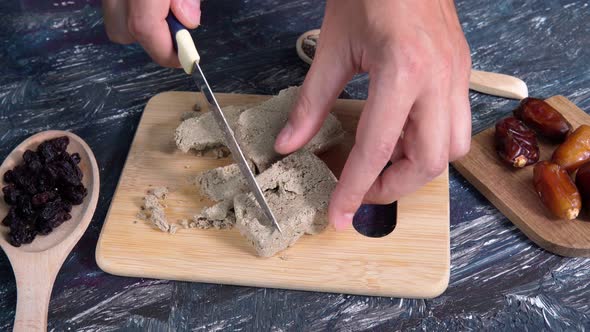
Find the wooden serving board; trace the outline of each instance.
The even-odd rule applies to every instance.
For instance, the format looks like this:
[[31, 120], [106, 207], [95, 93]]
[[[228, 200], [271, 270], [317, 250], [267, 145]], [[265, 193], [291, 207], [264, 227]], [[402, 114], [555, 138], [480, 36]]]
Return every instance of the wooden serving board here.
[[[554, 253], [564, 256], [590, 256], [590, 219], [587, 212], [590, 207], [585, 207], [586, 211], [581, 214], [576, 220], [569, 221], [556, 219], [545, 209], [534, 189], [532, 177], [534, 167], [530, 166], [520, 169], [511, 168], [502, 163], [496, 153], [494, 146], [494, 136], [495, 128], [492, 126], [473, 137], [470, 151], [468, 155], [454, 163], [453, 166], [504, 214], [522, 231], [533, 241], [543, 248]], [[576, 128], [582, 124], [590, 124], [590, 116], [584, 112], [563, 96], [555, 96], [545, 100], [558, 110]], [[548, 160], [557, 146], [540, 139], [540, 160]]]
[[[179, 152], [174, 145], [174, 130], [179, 125], [181, 114], [191, 110], [196, 103], [206, 107], [200, 94], [188, 92], [166, 92], [153, 97], [147, 104], [133, 142], [119, 183], [101, 233], [96, 252], [97, 263], [104, 271], [117, 275], [289, 289], [369, 295], [426, 298], [434, 297], [442, 293], [448, 285], [450, 262], [448, 171], [412, 195], [405, 197], [398, 202], [396, 227], [392, 233], [380, 238], [370, 238], [360, 234], [352, 227], [341, 233], [330, 228], [319, 235], [302, 237], [295, 245], [271, 258], [258, 258], [250, 244], [235, 230], [214, 230], [180, 229], [174, 236], [155, 229], [147, 223], [136, 219], [145, 192], [152, 186], [168, 186], [172, 191], [168, 199], [166, 213], [170, 221], [191, 217], [211, 202], [199, 196], [198, 188], [189, 182], [198, 172], [231, 163], [231, 158], [218, 159]], [[349, 134], [354, 132], [364, 101], [338, 100], [333, 110]], [[344, 143], [321, 156], [338, 176], [354, 136], [350, 134]], [[226, 94], [216, 94], [221, 106], [259, 103], [269, 96]]]

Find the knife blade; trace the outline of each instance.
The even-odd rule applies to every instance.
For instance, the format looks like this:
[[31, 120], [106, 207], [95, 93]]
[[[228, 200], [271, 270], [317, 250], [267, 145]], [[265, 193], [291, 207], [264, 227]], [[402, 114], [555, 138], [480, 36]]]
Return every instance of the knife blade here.
[[219, 105], [199, 64], [200, 58], [193, 40], [188, 31], [176, 18], [170, 11], [166, 19], [169, 26], [174, 44], [181, 64], [186, 73], [191, 75], [199, 89], [205, 97], [217, 123], [224, 136], [225, 142], [247, 183], [267, 219], [269, 219], [277, 230], [282, 233], [282, 231], [255, 177], [248, 164], [241, 148], [236, 139], [233, 131], [229, 125], [225, 116]]

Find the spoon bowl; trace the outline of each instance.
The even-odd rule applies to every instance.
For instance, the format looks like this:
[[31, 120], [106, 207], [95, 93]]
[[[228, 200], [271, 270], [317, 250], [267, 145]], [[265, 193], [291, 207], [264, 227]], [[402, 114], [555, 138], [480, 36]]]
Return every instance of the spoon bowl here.
[[[62, 131], [44, 131], [28, 138], [19, 145], [9, 154], [0, 167], [0, 178], [3, 178], [4, 173], [23, 162], [22, 154], [28, 149], [35, 150], [39, 144], [46, 140], [66, 135], [70, 141], [67, 151], [71, 153], [77, 152], [80, 156], [79, 166], [83, 173], [82, 183], [88, 189], [88, 194], [81, 205], [73, 206], [71, 213], [72, 218], [56, 228], [49, 235], [38, 235], [31, 244], [25, 244], [19, 247], [12, 246], [7, 240], [9, 228], [0, 224], [0, 246], [9, 258], [15, 274], [17, 286], [17, 308], [14, 331], [45, 331], [47, 324], [47, 310], [54, 280], [65, 259], [88, 227], [94, 213], [97, 204], [100, 184], [99, 179], [99, 170], [93, 153], [89, 146], [79, 137], [73, 133]], [[0, 191], [0, 220], [4, 218], [8, 212], [9, 208]], [[1, 180], [1, 186], [7, 185]]]

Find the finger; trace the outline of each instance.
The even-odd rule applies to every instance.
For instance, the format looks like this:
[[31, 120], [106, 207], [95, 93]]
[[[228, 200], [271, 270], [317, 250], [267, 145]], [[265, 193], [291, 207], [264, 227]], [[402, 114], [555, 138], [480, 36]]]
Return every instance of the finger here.
[[346, 228], [351, 224], [354, 214], [361, 204], [366, 193], [391, 157], [416, 93], [401, 75], [391, 74], [391, 70], [384, 70], [372, 78], [369, 89], [369, 95], [357, 128], [356, 141], [349, 155], [331, 199], [329, 207], [329, 220], [337, 230]]
[[129, 44], [135, 42], [135, 40], [129, 32], [127, 22], [127, 1], [123, 0], [102, 0], [102, 6], [105, 28], [107, 35], [111, 41], [121, 44]]
[[322, 32], [317, 52], [310, 69], [300, 90], [295, 106], [291, 112], [287, 123], [277, 137], [275, 144], [275, 149], [278, 153], [287, 154], [299, 149], [312, 139], [322, 126], [336, 99], [346, 84], [352, 77], [354, 73], [350, 59], [345, 56], [346, 52], [342, 50], [338, 38], [334, 39]]
[[137, 40], [156, 63], [166, 67], [179, 67], [180, 65], [175, 51], [173, 47], [170, 31], [165, 19], [169, 11], [170, 5], [170, 1], [156, 0], [129, 0], [128, 13], [128, 25], [131, 35]]
[[189, 29], [194, 29], [198, 27], [200, 23], [201, 14], [200, 7], [200, 0], [171, 0], [171, 9], [178, 20], [185, 26]]
[[441, 100], [441, 94], [419, 99], [415, 104], [412, 110], [412, 117], [409, 123], [403, 140], [404, 150], [404, 157], [386, 169], [383, 173], [373, 184], [365, 196], [364, 201], [375, 204], [389, 204], [408, 194], [412, 193], [444, 171], [448, 163], [449, 133], [450, 129], [449, 118], [449, 112], [445, 109], [446, 103], [441, 110], [440, 103], [433, 103], [432, 100]]
[[450, 105], [451, 116], [450, 127], [449, 161], [454, 161], [466, 155], [470, 151], [471, 135], [471, 129], [472, 125], [471, 118], [471, 112], [468, 93], [468, 87], [466, 86], [463, 91], [462, 89], [454, 89], [451, 96]]
[[454, 64], [455, 68], [453, 76], [453, 84], [451, 90], [450, 102], [451, 118], [451, 125], [449, 155], [449, 160], [452, 161], [459, 159], [469, 152], [471, 140], [471, 128], [472, 124], [471, 113], [471, 109], [469, 99], [469, 80], [471, 68], [471, 62], [469, 56], [469, 49], [465, 42], [466, 49], [464, 53], [467, 58], [466, 60], [461, 56], [456, 56]]
[[389, 162], [393, 163], [399, 160], [401, 160], [404, 156], [403, 145], [404, 133], [407, 129], [407, 120], [406, 118], [406, 122], [403, 127], [398, 140], [397, 144], [396, 144], [393, 152], [389, 160]]

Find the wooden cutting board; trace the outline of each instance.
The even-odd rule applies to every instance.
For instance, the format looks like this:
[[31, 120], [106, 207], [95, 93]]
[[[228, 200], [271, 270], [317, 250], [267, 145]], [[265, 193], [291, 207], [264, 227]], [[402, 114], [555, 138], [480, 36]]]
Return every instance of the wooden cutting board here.
[[[590, 256], [590, 218], [588, 212], [589, 207], [574, 221], [558, 220], [550, 215], [541, 202], [534, 189], [532, 180], [533, 166], [522, 169], [514, 169], [503, 164], [497, 156], [494, 146], [494, 125], [473, 137], [470, 153], [452, 165], [487, 198], [522, 231], [533, 241], [543, 248], [554, 253], [565, 256]], [[590, 124], [590, 116], [584, 112], [563, 96], [555, 96], [545, 100], [563, 114], [566, 119], [576, 128], [582, 124]], [[548, 160], [557, 146], [540, 139], [540, 160]]]
[[[448, 171], [412, 195], [405, 197], [398, 202], [396, 227], [392, 233], [380, 238], [371, 238], [360, 234], [352, 227], [343, 232], [336, 232], [330, 228], [321, 234], [313, 236], [305, 235], [292, 247], [270, 258], [259, 258], [246, 240], [235, 230], [212, 230], [180, 229], [174, 236], [155, 229], [147, 223], [136, 219], [145, 192], [152, 186], [168, 186], [172, 191], [168, 199], [166, 213], [170, 221], [191, 217], [211, 202], [200, 196], [198, 189], [190, 181], [198, 172], [231, 163], [231, 158], [219, 159], [206, 156], [199, 157], [192, 153], [185, 154], [177, 150], [174, 143], [174, 130], [179, 125], [181, 115], [192, 110], [197, 103], [204, 108], [205, 103], [200, 94], [188, 92], [166, 92], [153, 97], [147, 104], [133, 142], [120, 180], [98, 242], [96, 257], [99, 266], [105, 271], [116, 275], [227, 284], [355, 294], [423, 298], [434, 297], [442, 293], [448, 285], [450, 260]], [[364, 101], [339, 100], [333, 110], [348, 133], [354, 133]], [[335, 173], [339, 174], [354, 136], [350, 134], [344, 143], [321, 156]], [[226, 94], [216, 94], [221, 106], [259, 103], [269, 96]]]

